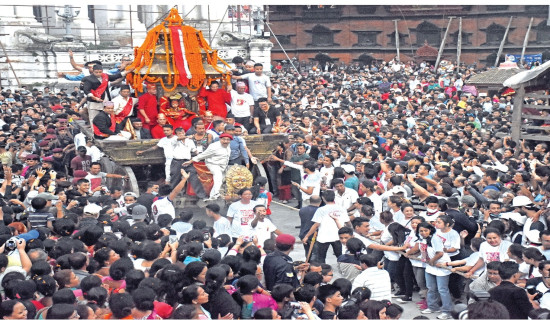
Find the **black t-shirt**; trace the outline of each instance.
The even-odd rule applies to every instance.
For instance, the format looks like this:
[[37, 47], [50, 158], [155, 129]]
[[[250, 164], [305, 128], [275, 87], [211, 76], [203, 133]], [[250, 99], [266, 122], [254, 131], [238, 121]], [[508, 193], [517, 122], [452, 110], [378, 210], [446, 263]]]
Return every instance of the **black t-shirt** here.
[[[275, 125], [278, 117], [280, 116], [280, 114], [279, 110], [273, 107], [270, 107], [268, 111], [264, 112], [261, 108], [257, 107], [254, 111], [253, 117], [255, 118], [259, 118], [259, 122], [260, 126]], [[269, 123], [266, 122], [266, 119], [269, 119]]]
[[336, 313], [330, 311], [324, 310], [320, 313], [319, 318], [322, 319], [328, 319], [333, 320], [335, 318], [336, 314]]

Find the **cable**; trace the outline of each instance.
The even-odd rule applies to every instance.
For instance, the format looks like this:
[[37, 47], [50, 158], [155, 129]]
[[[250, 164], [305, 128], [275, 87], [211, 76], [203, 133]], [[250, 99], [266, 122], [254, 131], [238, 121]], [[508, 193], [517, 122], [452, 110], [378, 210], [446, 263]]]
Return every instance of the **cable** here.
[[283, 51], [285, 55], [294, 69], [299, 75], [300, 73], [293, 63], [291, 59], [288, 55], [286, 51], [279, 41], [277, 37], [273, 31], [268, 23], [265, 23], [265, 20], [263, 20], [265, 24], [268, 28], [275, 39]]

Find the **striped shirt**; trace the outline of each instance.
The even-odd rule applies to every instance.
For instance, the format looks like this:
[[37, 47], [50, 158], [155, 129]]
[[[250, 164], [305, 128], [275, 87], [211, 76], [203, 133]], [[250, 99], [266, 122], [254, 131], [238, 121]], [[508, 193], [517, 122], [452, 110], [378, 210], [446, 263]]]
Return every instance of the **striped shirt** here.
[[28, 218], [28, 220], [31, 226], [31, 229], [35, 229], [39, 227], [46, 227], [47, 225], [47, 221], [54, 221], [55, 217], [49, 212], [30, 212]]

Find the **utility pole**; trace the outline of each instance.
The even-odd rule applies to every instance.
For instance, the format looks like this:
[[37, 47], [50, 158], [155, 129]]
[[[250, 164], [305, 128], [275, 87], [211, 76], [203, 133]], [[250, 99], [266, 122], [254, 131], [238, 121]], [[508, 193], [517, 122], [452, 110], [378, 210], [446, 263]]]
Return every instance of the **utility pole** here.
[[497, 67], [500, 59], [500, 54], [501, 56], [504, 47], [511, 24], [513, 17], [511, 16], [504, 35], [500, 45], [499, 48], [494, 65], [494, 67]]
[[455, 17], [449, 17], [449, 20], [446, 31], [445, 32], [444, 37], [442, 41], [439, 49], [438, 54], [434, 68], [436, 69], [433, 69], [437, 71], [438, 66], [440, 62], [441, 57], [443, 52], [446, 40], [449, 30], [452, 20]]
[[529, 25], [524, 39], [522, 51], [520, 61], [521, 66], [519, 67], [523, 67], [524, 61], [524, 57], [526, 48], [528, 44], [528, 40], [530, 31], [533, 23], [534, 19], [535, 18], [531, 17]]

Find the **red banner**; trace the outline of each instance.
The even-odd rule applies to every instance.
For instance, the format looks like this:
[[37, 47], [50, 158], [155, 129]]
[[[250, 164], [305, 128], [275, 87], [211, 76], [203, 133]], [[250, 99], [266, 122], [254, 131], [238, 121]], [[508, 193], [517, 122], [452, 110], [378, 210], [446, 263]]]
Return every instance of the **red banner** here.
[[179, 80], [180, 85], [187, 86], [189, 82], [185, 69], [184, 60], [185, 58], [183, 54], [181, 45], [180, 40], [180, 34], [181, 30], [179, 26], [170, 26], [171, 34], [171, 39], [173, 47], [173, 58], [175, 61], [176, 67], [178, 72]]

